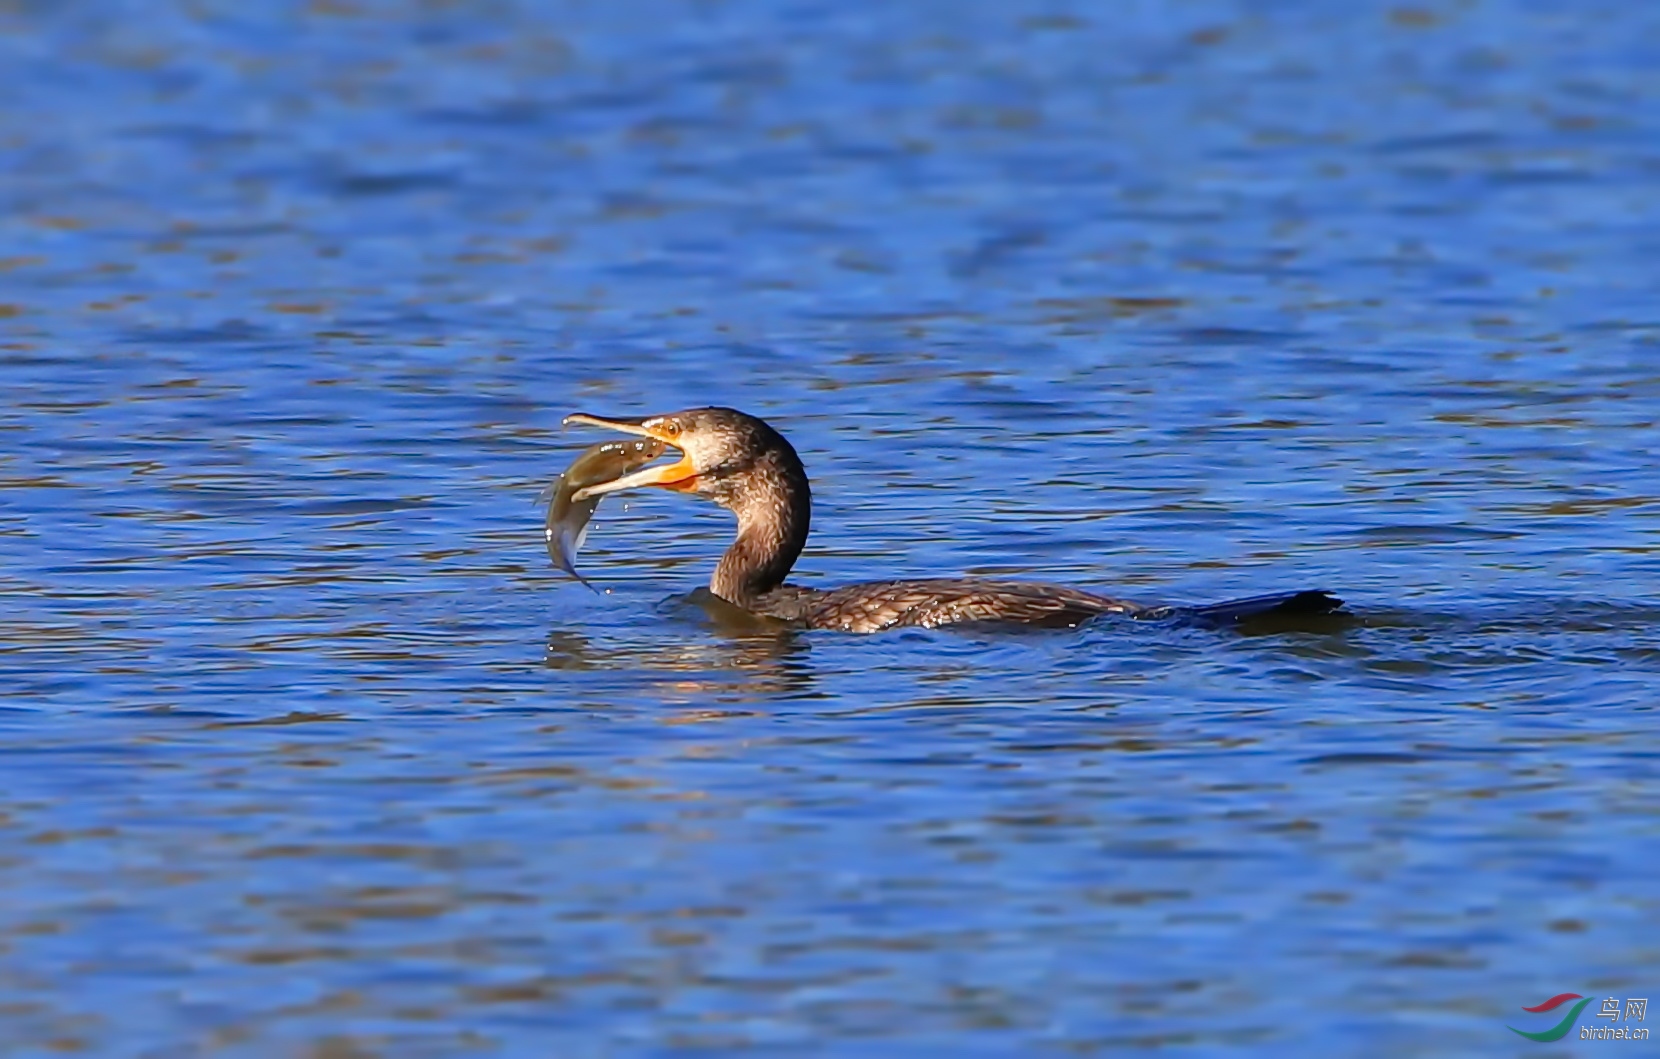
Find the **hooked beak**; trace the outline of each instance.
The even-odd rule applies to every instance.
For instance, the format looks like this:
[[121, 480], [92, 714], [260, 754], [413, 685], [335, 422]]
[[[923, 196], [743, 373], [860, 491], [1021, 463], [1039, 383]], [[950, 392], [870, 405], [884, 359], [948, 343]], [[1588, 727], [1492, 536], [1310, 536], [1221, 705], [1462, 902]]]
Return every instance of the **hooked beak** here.
[[664, 417], [642, 417], [610, 418], [575, 412], [561, 422], [566, 426], [575, 424], [595, 426], [628, 434], [651, 438], [683, 452], [681, 459], [672, 464], [648, 467], [609, 482], [585, 487], [576, 491], [571, 499], [580, 501], [614, 492], [643, 487], [654, 486], [680, 491], [693, 490], [697, 472], [690, 459], [675, 439], [659, 429]]

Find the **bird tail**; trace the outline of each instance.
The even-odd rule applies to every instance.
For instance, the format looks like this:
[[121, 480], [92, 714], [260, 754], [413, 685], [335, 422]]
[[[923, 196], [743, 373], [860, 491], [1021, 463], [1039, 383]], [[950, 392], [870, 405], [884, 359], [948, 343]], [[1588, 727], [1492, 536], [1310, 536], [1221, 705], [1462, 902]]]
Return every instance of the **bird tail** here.
[[1259, 619], [1293, 618], [1329, 614], [1341, 608], [1344, 601], [1324, 590], [1306, 590], [1295, 592], [1269, 594], [1205, 605], [1161, 607], [1138, 616], [1145, 618], [1175, 618], [1179, 623], [1211, 628], [1234, 626]]

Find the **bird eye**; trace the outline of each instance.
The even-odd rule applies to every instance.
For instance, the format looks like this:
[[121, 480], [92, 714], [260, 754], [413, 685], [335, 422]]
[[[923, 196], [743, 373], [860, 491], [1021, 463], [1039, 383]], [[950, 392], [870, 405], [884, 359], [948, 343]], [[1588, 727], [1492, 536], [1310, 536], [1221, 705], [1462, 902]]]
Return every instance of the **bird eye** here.
[[681, 428], [678, 423], [672, 420], [664, 420], [659, 427], [660, 432], [667, 437], [674, 438], [679, 436], [681, 432]]

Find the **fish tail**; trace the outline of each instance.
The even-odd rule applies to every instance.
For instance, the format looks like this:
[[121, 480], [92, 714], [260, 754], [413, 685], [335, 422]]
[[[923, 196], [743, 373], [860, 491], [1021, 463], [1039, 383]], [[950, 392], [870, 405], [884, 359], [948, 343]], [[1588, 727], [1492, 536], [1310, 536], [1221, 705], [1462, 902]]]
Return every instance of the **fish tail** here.
[[592, 585], [585, 577], [578, 572], [568, 555], [553, 551], [551, 557], [557, 567], [565, 573], [577, 580], [596, 594], [600, 591]]

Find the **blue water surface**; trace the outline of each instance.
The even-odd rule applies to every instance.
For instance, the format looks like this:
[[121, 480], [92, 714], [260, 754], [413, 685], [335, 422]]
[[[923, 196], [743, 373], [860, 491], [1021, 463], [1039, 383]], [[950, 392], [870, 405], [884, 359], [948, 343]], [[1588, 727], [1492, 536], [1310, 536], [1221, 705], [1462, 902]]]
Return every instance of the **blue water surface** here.
[[[1520, 1011], [1558, 993], [1647, 998], [1660, 986], [1660, 460], [1660, 7], [1562, 0], [1005, 2], [18, 0], [0, 14], [0, 1036], [8, 1056], [909, 1056], [1578, 1054], [1516, 1037], [1555, 1018]], [[815, 516], [800, 583], [968, 573], [1053, 580], [1159, 602], [1325, 586], [1349, 599], [1352, 622], [1247, 634], [1112, 624], [1068, 632], [773, 633], [731, 627], [687, 602], [732, 533], [724, 511], [668, 494], [602, 506], [582, 564], [598, 595], [550, 566], [533, 497], [596, 434], [560, 429], [567, 412], [637, 415], [714, 403], [762, 415], [793, 439], [814, 479]]]

